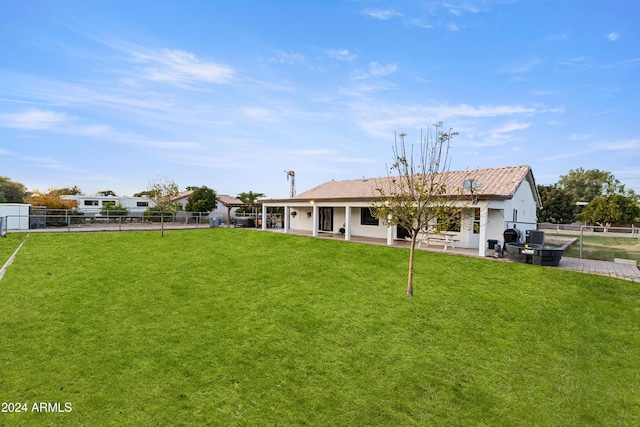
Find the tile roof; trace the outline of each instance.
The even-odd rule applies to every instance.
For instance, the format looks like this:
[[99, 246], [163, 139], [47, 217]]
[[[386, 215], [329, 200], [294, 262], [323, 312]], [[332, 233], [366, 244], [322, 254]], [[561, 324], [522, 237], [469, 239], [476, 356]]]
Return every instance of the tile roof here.
[[232, 196], [219, 194], [218, 196], [217, 194], [217, 200], [223, 204], [225, 205], [236, 204], [243, 204], [242, 200]]
[[172, 199], [175, 200], [179, 200], [185, 198], [185, 199], [189, 197], [194, 191], [195, 190], [188, 190], [180, 192]]
[[[496, 198], [507, 199], [513, 197], [519, 186], [524, 180], [528, 180], [535, 192], [535, 198], [539, 200], [536, 187], [531, 168], [528, 165], [446, 172], [443, 176], [448, 195], [455, 195], [462, 194], [470, 197], [470, 193], [462, 188], [463, 180], [471, 179], [480, 181], [485, 185], [474, 193], [479, 199]], [[329, 181], [302, 193], [289, 200], [325, 200], [366, 199], [370, 200], [379, 196], [375, 188], [379, 188], [391, 178], [388, 177], [338, 181]]]

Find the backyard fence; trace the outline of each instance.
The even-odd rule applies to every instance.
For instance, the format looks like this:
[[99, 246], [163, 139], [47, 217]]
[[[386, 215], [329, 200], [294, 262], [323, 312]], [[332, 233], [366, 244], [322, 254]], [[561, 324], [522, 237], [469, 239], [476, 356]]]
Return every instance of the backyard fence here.
[[640, 229], [634, 225], [630, 227], [611, 227], [570, 224], [545, 224], [538, 224], [538, 230], [545, 230], [545, 235], [552, 238], [546, 240], [574, 242], [564, 250], [564, 256], [585, 259], [590, 259], [614, 262], [635, 263], [640, 265]]
[[[169, 229], [223, 227], [228, 226], [253, 228], [262, 226], [262, 215], [258, 215], [257, 223], [255, 214], [239, 217], [232, 217], [229, 225], [226, 216], [213, 215], [208, 212], [193, 212], [165, 213], [163, 219], [161, 214], [157, 212], [150, 212], [132, 213], [124, 211], [108, 211], [103, 214], [83, 213], [76, 210], [54, 209], [32, 209], [32, 215], [10, 215], [2, 218], [2, 226], [5, 231], [27, 231], [31, 230], [76, 232], [81, 231], [122, 231], [145, 230], [160, 230], [162, 221], [165, 227]], [[269, 214], [265, 220], [268, 228], [278, 228], [282, 226], [282, 214]]]
[[[76, 231], [119, 231], [160, 229], [162, 221], [164, 226], [170, 228], [202, 228], [214, 226], [208, 213], [197, 212], [193, 213], [165, 214], [163, 220], [162, 215], [156, 213], [150, 214], [126, 214], [94, 215], [62, 210], [58, 212], [49, 209], [46, 214], [26, 215], [10, 215], [3, 218], [2, 225], [5, 231], [8, 230], [7, 224], [12, 223], [11, 231], [21, 231], [38, 230], [75, 232]], [[221, 225], [219, 220], [215, 222], [215, 226]]]

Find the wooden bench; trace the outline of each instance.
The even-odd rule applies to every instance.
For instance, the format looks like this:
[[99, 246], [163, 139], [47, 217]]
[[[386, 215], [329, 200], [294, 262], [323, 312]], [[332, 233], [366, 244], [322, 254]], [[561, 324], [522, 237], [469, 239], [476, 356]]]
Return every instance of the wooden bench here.
[[460, 240], [455, 238], [455, 235], [451, 234], [441, 233], [419, 233], [417, 237], [418, 245], [419, 250], [422, 243], [426, 243], [427, 247], [434, 243], [444, 244], [444, 248], [443, 251], [446, 251], [449, 246], [455, 249], [455, 242], [458, 242]]

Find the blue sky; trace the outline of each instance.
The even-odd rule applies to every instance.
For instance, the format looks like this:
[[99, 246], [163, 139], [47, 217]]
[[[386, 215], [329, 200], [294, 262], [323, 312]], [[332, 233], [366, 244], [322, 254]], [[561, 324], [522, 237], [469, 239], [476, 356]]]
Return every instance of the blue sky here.
[[633, 1], [556, 0], [374, 1], [338, 0], [306, 1], [128, 1], [0, 0], [0, 174], [24, 183], [30, 190], [78, 185], [88, 195], [108, 188], [121, 195], [143, 191], [157, 176], [170, 176], [180, 187], [206, 185], [225, 195], [254, 190], [270, 197], [287, 197], [289, 189], [285, 170], [295, 170], [298, 193], [326, 181], [386, 175], [386, 164], [390, 164], [395, 132], [406, 132], [406, 142], [419, 143], [420, 129], [440, 121], [460, 133], [452, 142], [452, 170], [530, 164], [539, 185], [554, 183], [572, 168], [609, 170], [628, 187], [640, 192], [640, 3]]

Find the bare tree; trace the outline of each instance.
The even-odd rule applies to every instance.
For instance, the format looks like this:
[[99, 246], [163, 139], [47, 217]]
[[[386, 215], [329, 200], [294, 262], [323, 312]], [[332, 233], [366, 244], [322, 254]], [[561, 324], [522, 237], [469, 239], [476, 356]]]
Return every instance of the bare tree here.
[[161, 236], [164, 237], [164, 217], [166, 213], [175, 213], [179, 210], [179, 205], [176, 199], [179, 193], [179, 187], [171, 178], [165, 177], [159, 177], [148, 184], [147, 189], [149, 199], [155, 203], [156, 207], [160, 214], [161, 220]]
[[442, 225], [442, 218], [452, 218], [455, 202], [447, 188], [446, 181], [446, 174], [449, 170], [451, 161], [449, 157], [450, 141], [458, 133], [443, 131], [443, 125], [441, 121], [425, 131], [421, 131], [419, 151], [415, 152], [413, 144], [407, 151], [404, 133], [396, 135], [393, 150], [393, 162], [388, 171], [388, 179], [380, 179], [377, 191], [381, 199], [372, 205], [373, 214], [390, 226], [395, 225], [406, 230], [411, 238], [408, 277], [407, 296], [413, 296], [414, 253], [418, 234], [438, 222]]

